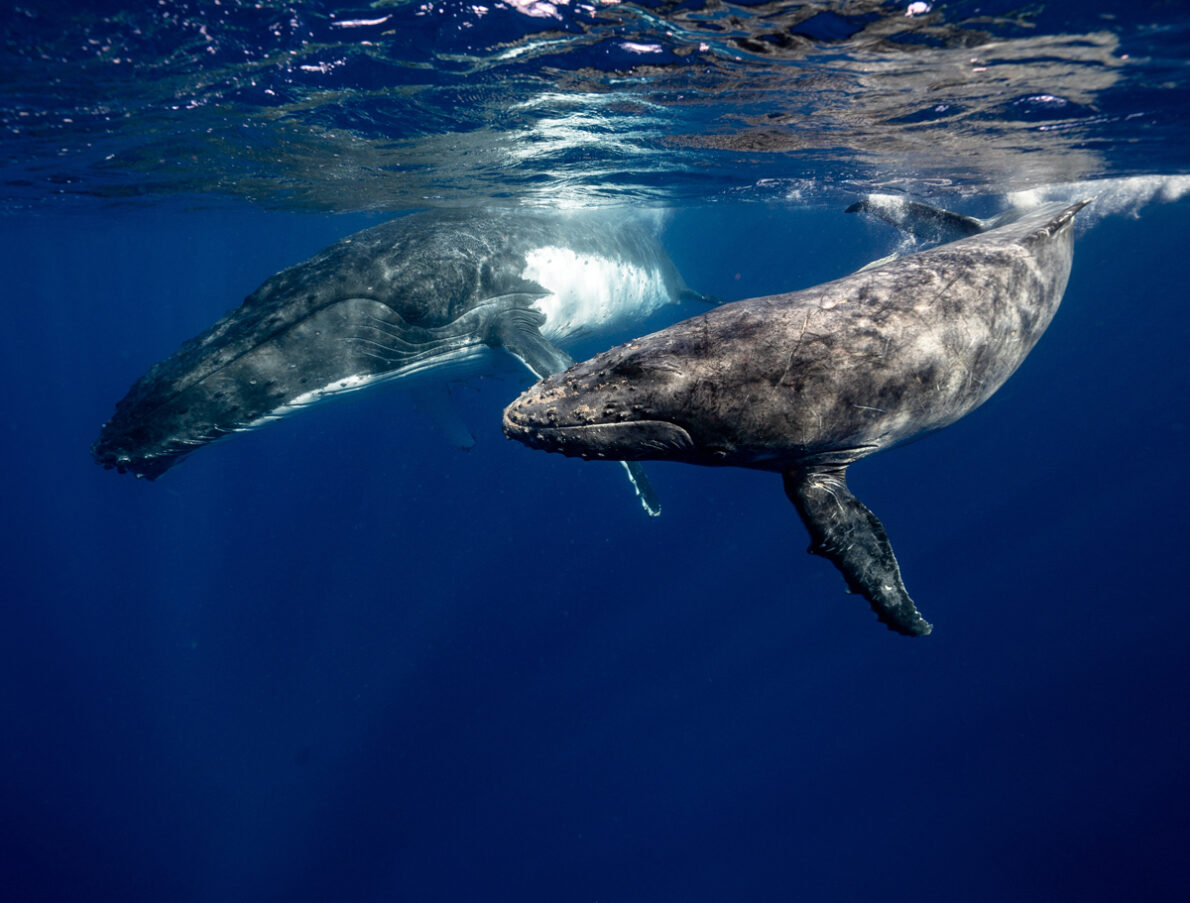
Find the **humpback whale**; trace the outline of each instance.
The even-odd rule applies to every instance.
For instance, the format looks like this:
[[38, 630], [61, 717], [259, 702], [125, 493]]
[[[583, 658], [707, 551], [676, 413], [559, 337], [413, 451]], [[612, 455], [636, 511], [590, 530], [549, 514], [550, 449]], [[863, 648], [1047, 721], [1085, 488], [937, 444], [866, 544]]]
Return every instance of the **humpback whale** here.
[[907, 592], [883, 524], [847, 489], [846, 469], [857, 460], [951, 424], [986, 401], [1020, 365], [1051, 321], [1066, 287], [1073, 261], [1072, 217], [1085, 203], [1049, 206], [968, 236], [807, 290], [734, 302], [612, 349], [536, 384], [505, 409], [504, 433], [532, 447], [588, 459], [665, 460], [776, 471], [783, 475], [785, 490], [811, 535], [811, 552], [829, 558], [842, 573], [851, 591], [864, 595], [881, 622], [905, 635], [925, 635], [931, 630]]
[[[561, 346], [591, 332], [623, 327], [696, 293], [690, 292], [650, 229], [621, 213], [592, 212], [489, 210], [428, 210], [358, 232], [268, 279], [236, 309], [148, 371], [129, 390], [91, 449], [101, 465], [153, 481], [199, 447], [218, 439], [257, 427], [329, 397], [430, 371], [442, 373], [473, 369], [492, 348], [504, 348], [540, 378], [574, 363]], [[647, 510], [656, 514], [656, 501], [637, 465], [626, 465]]]

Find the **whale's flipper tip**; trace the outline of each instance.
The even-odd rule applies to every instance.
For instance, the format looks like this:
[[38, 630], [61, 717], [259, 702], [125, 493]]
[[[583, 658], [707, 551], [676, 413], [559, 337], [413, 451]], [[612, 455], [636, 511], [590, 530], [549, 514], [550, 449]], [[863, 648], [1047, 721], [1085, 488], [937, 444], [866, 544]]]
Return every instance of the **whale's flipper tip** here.
[[661, 513], [660, 499], [646, 473], [638, 462], [621, 461], [630, 482], [646, 514], [651, 517], [658, 517]]

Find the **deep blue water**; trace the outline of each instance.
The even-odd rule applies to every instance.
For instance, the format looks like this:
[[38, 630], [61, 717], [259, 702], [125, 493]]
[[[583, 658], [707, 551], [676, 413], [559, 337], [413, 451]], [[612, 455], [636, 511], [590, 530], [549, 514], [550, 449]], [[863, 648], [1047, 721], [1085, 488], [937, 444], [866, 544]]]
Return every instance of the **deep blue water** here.
[[[911, 901], [1181, 900], [1190, 879], [1190, 673], [1184, 513], [1190, 508], [1190, 392], [1185, 129], [1184, 24], [1165, 4], [1139, 4], [1137, 18], [1111, 24], [1125, 47], [1148, 36], [1149, 87], [1091, 98], [1072, 145], [1003, 148], [1003, 167], [957, 153], [952, 182], [893, 142], [884, 160], [896, 189], [985, 215], [1016, 189], [1099, 194], [1078, 233], [1072, 280], [1055, 322], [1017, 374], [983, 407], [937, 435], [856, 464], [849, 483], [887, 527], [912, 594], [936, 630], [912, 641], [884, 630], [826, 561], [806, 555], [807, 537], [774, 474], [650, 464], [665, 513], [646, 519], [614, 465], [584, 464], [503, 440], [499, 412], [529, 381], [512, 370], [454, 388], [477, 445], [467, 453], [446, 446], [401, 391], [364, 392], [198, 453], [154, 484], [99, 469], [88, 449], [117, 400], [150, 365], [205, 328], [273, 273], [411, 203], [387, 192], [394, 171], [364, 170], [330, 203], [343, 171], [306, 169], [305, 144], [263, 175], [235, 158], [162, 152], [173, 132], [57, 130], [8, 140], [0, 232], [0, 384], [5, 390], [3, 587], [0, 638], [0, 900], [31, 901]], [[499, 176], [444, 173], [442, 193], [538, 203], [553, 194], [656, 205], [662, 163], [686, 169], [662, 239], [691, 286], [729, 300], [800, 288], [848, 273], [896, 246], [893, 230], [840, 212], [859, 190], [887, 187], [878, 153], [852, 138], [851, 183], [831, 174], [827, 140], [808, 158], [714, 150], [675, 162], [645, 141], [641, 183], [574, 175], [608, 163], [571, 146]], [[23, 107], [51, 119], [52, 82], [6, 86], [5, 124]], [[797, 26], [825, 46], [846, 39], [868, 11]], [[1098, 29], [1103, 9], [1061, 16], [1052, 3], [1038, 21], [1052, 33]], [[7, 57], [36, 60], [49, 38], [7, 31]], [[116, 175], [87, 161], [87, 143], [139, 159]], [[154, 44], [160, 71], [172, 77], [198, 60]], [[245, 86], [223, 70], [205, 86], [220, 104]], [[531, 48], [532, 78], [577, 88]], [[215, 118], [235, 129], [257, 114], [230, 104]], [[586, 55], [610, 38], [573, 25]], [[494, 30], [490, 53], [527, 45]], [[362, 139], [385, 131], [379, 101]], [[70, 139], [71, 152], [50, 161], [43, 149]], [[426, 119], [425, 134], [467, 131]], [[145, 100], [129, 86], [110, 105]], [[463, 52], [439, 31], [438, 51]]]
[[[1079, 240], [1073, 277], [1060, 315], [1024, 367], [984, 408], [936, 436], [856, 465], [852, 486], [887, 525], [915, 597], [937, 628], [927, 640], [907, 640], [884, 631], [828, 564], [805, 554], [805, 536], [774, 475], [652, 465], [666, 512], [652, 521], [638, 511], [615, 468], [541, 455], [501, 438], [497, 413], [520, 383], [493, 379], [461, 394], [479, 443], [469, 454], [445, 448], [399, 393], [360, 395], [203, 452], [154, 485], [112, 475], [90, 462], [87, 447], [114, 400], [145, 367], [277, 268], [363, 221], [244, 211], [146, 213], [5, 221], [3, 249], [7, 494], [5, 558], [3, 883], [18, 900], [891, 899], [1175, 899], [1187, 876], [1187, 626], [1182, 519], [1187, 503], [1185, 240], [1190, 210], [1185, 202], [1102, 222]], [[741, 208], [681, 210], [666, 235], [692, 283], [743, 295], [821, 280], [886, 236], [836, 212]], [[846, 232], [862, 244], [827, 251]]]

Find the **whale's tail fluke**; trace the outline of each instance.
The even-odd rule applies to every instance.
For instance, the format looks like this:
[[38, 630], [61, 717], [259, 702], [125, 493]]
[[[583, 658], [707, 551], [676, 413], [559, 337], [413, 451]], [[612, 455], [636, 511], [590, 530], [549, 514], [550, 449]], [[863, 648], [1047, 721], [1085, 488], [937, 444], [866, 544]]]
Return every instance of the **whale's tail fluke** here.
[[862, 212], [869, 213], [912, 237], [922, 244], [941, 244], [977, 235], [992, 227], [992, 223], [893, 195], [872, 194], [850, 205], [845, 212], [851, 213]]

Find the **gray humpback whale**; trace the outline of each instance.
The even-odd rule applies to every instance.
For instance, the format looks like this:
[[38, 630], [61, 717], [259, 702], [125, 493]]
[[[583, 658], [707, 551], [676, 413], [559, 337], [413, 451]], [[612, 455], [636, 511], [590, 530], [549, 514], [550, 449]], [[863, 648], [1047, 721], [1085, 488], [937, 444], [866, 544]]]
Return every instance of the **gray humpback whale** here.
[[931, 630], [908, 595], [883, 525], [847, 488], [846, 469], [862, 457], [946, 426], [985, 402], [1019, 366], [1054, 316], [1069, 277], [1073, 250], [1071, 220], [1084, 203], [1043, 208], [1007, 224], [806, 290], [735, 302], [610, 350], [534, 385], [504, 411], [504, 433], [535, 448], [591, 459], [666, 460], [777, 471], [812, 538], [810, 551], [830, 559], [843, 574], [851, 591], [865, 595], [880, 620], [898, 633], [923, 636]]
[[[198, 448], [223, 437], [259, 426], [326, 398], [394, 379], [475, 364], [493, 348], [505, 348], [539, 377], [564, 369], [574, 361], [558, 346], [584, 334], [637, 321], [691, 293], [651, 231], [623, 215], [594, 211], [439, 210], [410, 215], [354, 234], [266, 280], [242, 305], [153, 367], [127, 393], [91, 448], [100, 465], [153, 480]], [[637, 465], [627, 465], [647, 510], [655, 514], [656, 501]]]

